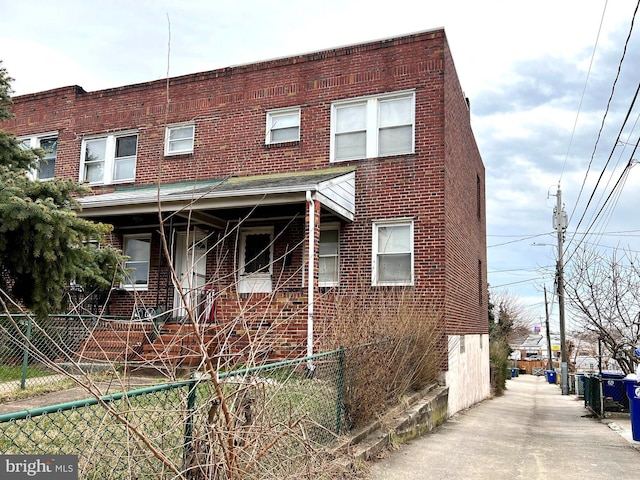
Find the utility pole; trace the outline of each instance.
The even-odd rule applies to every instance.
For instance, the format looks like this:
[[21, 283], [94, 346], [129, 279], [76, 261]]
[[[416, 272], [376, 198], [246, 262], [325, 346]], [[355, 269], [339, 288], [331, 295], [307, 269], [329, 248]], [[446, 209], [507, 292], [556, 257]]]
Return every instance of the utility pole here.
[[557, 284], [560, 330], [561, 366], [562, 395], [568, 395], [569, 391], [568, 384], [568, 368], [567, 353], [565, 337], [565, 307], [564, 302], [563, 247], [564, 237], [568, 222], [566, 213], [563, 208], [560, 185], [558, 185], [557, 196], [557, 204], [554, 210], [553, 225], [557, 232], [558, 253], [557, 266]]
[[544, 285], [545, 314], [546, 318], [545, 320], [546, 324], [546, 334], [548, 353], [548, 370], [553, 370], [553, 362], [552, 355], [551, 342], [549, 322], [549, 316], [547, 296], [546, 285]]

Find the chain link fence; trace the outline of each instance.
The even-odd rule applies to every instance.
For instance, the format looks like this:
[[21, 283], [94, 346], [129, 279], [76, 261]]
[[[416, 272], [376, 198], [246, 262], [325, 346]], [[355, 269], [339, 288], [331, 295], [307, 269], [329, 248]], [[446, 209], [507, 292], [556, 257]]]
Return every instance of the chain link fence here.
[[629, 400], [627, 396], [623, 380], [626, 375], [618, 373], [604, 372], [600, 374], [584, 374], [579, 376], [577, 381], [583, 385], [578, 386], [578, 392], [582, 386], [582, 394], [584, 398], [585, 405], [602, 419], [615, 413], [629, 413]]
[[116, 394], [25, 411], [0, 415], [0, 451], [4, 454], [78, 454], [80, 479], [120, 479], [227, 478], [228, 472], [235, 471], [242, 478], [297, 478], [301, 471], [308, 472], [319, 467], [322, 457], [320, 447], [329, 443], [343, 430], [344, 415], [343, 396], [343, 380], [344, 350], [339, 350], [310, 357], [221, 374], [215, 379], [205, 377], [144, 388]]
[[[51, 364], [55, 364], [61, 368], [86, 362], [93, 369], [99, 370], [101, 363], [105, 369], [107, 365], [119, 360], [125, 360], [126, 356], [139, 349], [144, 341], [150, 339], [154, 329], [153, 323], [133, 322], [129, 319], [91, 315], [52, 315], [42, 321], [36, 321], [33, 317], [26, 315], [0, 315], [0, 399], [22, 390], [44, 387], [50, 390], [56, 388], [56, 384], [64, 385], [64, 379]], [[107, 333], [117, 331], [121, 332], [115, 339], [125, 336], [120, 343], [110, 338], [104, 344], [100, 341]], [[120, 358], [109, 356], [109, 348], [119, 352]], [[114, 327], [117, 325], [127, 325], [126, 329]]]

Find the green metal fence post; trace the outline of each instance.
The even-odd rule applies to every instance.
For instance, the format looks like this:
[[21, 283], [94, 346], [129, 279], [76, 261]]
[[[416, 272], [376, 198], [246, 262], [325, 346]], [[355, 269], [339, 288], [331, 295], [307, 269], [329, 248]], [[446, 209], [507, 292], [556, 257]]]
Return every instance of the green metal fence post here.
[[344, 385], [344, 347], [340, 347], [338, 350], [338, 367], [337, 390], [336, 415], [336, 434], [339, 435], [341, 431], [342, 424], [343, 406], [344, 397], [343, 393]]
[[196, 389], [199, 382], [194, 381], [188, 385], [189, 390], [188, 393], [186, 411], [187, 409], [187, 414], [185, 424], [185, 435], [183, 459], [184, 466], [188, 467], [187, 463], [188, 463], [193, 451], [193, 426], [196, 397]]
[[29, 345], [31, 338], [31, 330], [32, 322], [31, 317], [27, 315], [26, 340], [24, 345], [23, 356], [22, 374], [21, 381], [21, 388], [23, 391], [26, 387], [27, 369], [28, 365], [29, 349]]

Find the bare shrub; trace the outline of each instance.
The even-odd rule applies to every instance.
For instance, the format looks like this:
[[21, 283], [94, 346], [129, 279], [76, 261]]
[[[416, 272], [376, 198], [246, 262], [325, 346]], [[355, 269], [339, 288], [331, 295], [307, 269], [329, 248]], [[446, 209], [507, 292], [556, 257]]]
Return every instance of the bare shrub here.
[[403, 395], [412, 390], [419, 390], [436, 381], [442, 366], [442, 337], [444, 333], [441, 310], [433, 299], [407, 288], [377, 288], [363, 287], [351, 292], [343, 292], [335, 295], [336, 314], [326, 333], [328, 341], [334, 348], [345, 347], [345, 405], [347, 421], [350, 427], [362, 426], [378, 416], [389, 406], [397, 404]]
[[[187, 479], [241, 479], [334, 478], [347, 474], [324, 448], [336, 436], [335, 425], [342, 420], [336, 401], [338, 380], [338, 362], [314, 361], [313, 365], [254, 371], [269, 360], [264, 354], [278, 337], [281, 327], [300, 317], [307, 305], [278, 311], [278, 299], [287, 293], [275, 288], [272, 293], [255, 297], [236, 295], [236, 313], [215, 324], [203, 323], [199, 317], [204, 305], [190, 301], [189, 293], [196, 286], [181, 284], [171, 262], [170, 243], [160, 229], [173, 289], [179, 289], [185, 306], [183, 319], [164, 343], [153, 342], [161, 334], [156, 325], [173, 316], [174, 311], [156, 312], [144, 317], [147, 308], [142, 297], [134, 291], [135, 308], [131, 320], [114, 321], [99, 314], [89, 318], [84, 315], [64, 320], [67, 337], [59, 336], [61, 330], [33, 319], [29, 339], [15, 317], [8, 316], [17, 343], [28, 346], [30, 359], [69, 379], [98, 401], [95, 414], [81, 421], [88, 434], [71, 443], [53, 429], [46, 434], [65, 448], [59, 453], [80, 453], [83, 478], [93, 478], [98, 470], [102, 479], [138, 478]], [[156, 382], [183, 381], [192, 372], [199, 379], [191, 390], [177, 388], [164, 395], [157, 394], [123, 399], [117, 402], [105, 401], [101, 397], [107, 393], [129, 391], [132, 374], [139, 369], [161, 377]], [[160, 345], [153, 353], [155, 361], [148, 360], [136, 347], [139, 343]], [[208, 254], [225, 240], [236, 237], [240, 222], [209, 247]], [[2, 302], [3, 310], [8, 313], [10, 305], [26, 319], [29, 315], [5, 295]], [[207, 277], [207, 284], [230, 284], [220, 280], [216, 273]], [[93, 371], [98, 364], [109, 374], [96, 377]], [[83, 304], [70, 301], [71, 312], [80, 312]], [[280, 278], [274, 284], [287, 284], [288, 278]], [[232, 286], [223, 294], [235, 295]], [[97, 465], [92, 458], [100, 458], [104, 465]], [[245, 373], [228, 375], [242, 368]], [[85, 458], [84, 452], [93, 452], [91, 458]], [[36, 448], [53, 448], [44, 443]], [[228, 276], [234, 278], [237, 272], [232, 271]], [[17, 449], [12, 441], [9, 448]]]

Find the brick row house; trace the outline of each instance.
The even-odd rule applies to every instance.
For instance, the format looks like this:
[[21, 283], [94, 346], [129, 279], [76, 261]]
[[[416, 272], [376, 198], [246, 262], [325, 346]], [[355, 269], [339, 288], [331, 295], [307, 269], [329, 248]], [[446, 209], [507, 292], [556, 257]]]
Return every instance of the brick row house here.
[[470, 124], [469, 103], [461, 89], [443, 28], [408, 35], [317, 52], [92, 92], [75, 85], [13, 98], [14, 118], [0, 125], [30, 146], [47, 149], [47, 163], [35, 174], [42, 182], [54, 177], [72, 179], [92, 187], [92, 193], [80, 199], [81, 216], [114, 225], [110, 240], [129, 257], [130, 279], [108, 293], [109, 314], [140, 319], [140, 312], [163, 313], [168, 322], [180, 323], [190, 311], [201, 323], [220, 324], [251, 310], [259, 320], [257, 327], [277, 323], [261, 346], [273, 359], [317, 353], [320, 326], [331, 320], [330, 295], [334, 289], [407, 288], [434, 296], [442, 304], [446, 338], [443, 378], [450, 387], [450, 414], [489, 396], [484, 169]]

